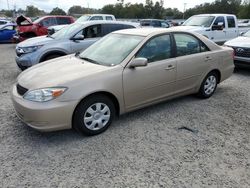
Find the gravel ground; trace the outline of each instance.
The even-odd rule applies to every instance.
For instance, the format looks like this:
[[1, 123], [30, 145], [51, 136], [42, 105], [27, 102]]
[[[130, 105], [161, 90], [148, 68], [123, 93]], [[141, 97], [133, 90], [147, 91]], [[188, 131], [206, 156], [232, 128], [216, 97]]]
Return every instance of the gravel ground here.
[[[211, 99], [203, 100], [190, 96], [180, 98], [131, 113], [124, 115], [115, 121], [111, 127], [103, 134], [92, 137], [85, 137], [71, 130], [49, 133], [40, 133], [24, 125], [15, 115], [10, 98], [11, 87], [19, 73], [14, 60], [14, 45], [10, 44], [0, 45], [0, 183], [0, 187], [103, 187], [215, 187], [250, 187], [250, 71], [238, 70], [231, 78], [219, 85], [217, 91]], [[189, 129], [179, 129], [185, 126]]]

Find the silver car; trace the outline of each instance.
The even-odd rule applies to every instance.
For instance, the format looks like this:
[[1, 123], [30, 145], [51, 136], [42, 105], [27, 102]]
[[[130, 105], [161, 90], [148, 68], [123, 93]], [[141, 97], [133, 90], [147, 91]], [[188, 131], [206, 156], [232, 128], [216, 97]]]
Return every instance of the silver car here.
[[91, 22], [75, 23], [68, 26], [64, 28], [56, 33], [52, 35], [37, 37], [26, 40], [20, 43], [16, 47], [16, 62], [18, 66], [21, 70], [25, 70], [25, 69], [41, 62], [62, 56], [82, 51], [91, 45], [99, 39], [109, 33], [118, 30], [132, 28], [137, 27], [132, 23], [128, 22], [108, 21], [93, 21]]

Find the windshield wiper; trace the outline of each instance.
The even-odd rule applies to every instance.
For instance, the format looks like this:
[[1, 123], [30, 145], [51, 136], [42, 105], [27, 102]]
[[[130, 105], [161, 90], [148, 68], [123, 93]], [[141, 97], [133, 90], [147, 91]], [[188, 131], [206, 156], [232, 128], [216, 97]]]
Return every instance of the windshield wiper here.
[[46, 37], [54, 39], [51, 35], [47, 35]]
[[79, 55], [79, 58], [87, 61], [95, 64], [100, 64], [100, 63], [92, 59], [85, 57], [80, 57]]

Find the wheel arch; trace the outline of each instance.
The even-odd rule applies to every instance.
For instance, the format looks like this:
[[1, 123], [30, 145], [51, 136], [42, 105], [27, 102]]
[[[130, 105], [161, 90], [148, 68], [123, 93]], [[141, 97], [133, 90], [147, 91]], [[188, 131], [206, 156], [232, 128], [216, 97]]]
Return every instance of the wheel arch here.
[[72, 122], [72, 126], [73, 124], [73, 120], [75, 113], [75, 112], [77, 108], [80, 104], [82, 102], [86, 100], [91, 97], [98, 95], [102, 95], [106, 96], [110, 99], [111, 99], [114, 104], [116, 112], [116, 114], [114, 115], [119, 116], [120, 112], [120, 105], [118, 100], [116, 96], [113, 94], [109, 92], [105, 91], [99, 91], [89, 94], [81, 99], [77, 104], [74, 109], [71, 122]]
[[215, 72], [216, 73], [218, 77], [217, 84], [219, 84], [221, 80], [221, 73], [219, 69], [214, 69], [210, 71], [207, 75], [213, 72]]
[[50, 56], [51, 55], [56, 55], [54, 54], [62, 56], [67, 55], [67, 53], [61, 50], [52, 50], [54, 51], [45, 52], [47, 53], [43, 54], [39, 61], [39, 63], [45, 61], [46, 57]]

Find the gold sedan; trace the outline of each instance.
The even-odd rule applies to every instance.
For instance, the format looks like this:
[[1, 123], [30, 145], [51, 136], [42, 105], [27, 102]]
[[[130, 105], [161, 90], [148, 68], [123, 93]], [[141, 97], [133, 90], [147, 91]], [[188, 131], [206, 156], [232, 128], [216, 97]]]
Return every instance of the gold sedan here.
[[98, 134], [106, 130], [115, 116], [128, 112], [172, 98], [193, 93], [197, 93], [200, 97], [205, 98], [212, 96], [216, 89], [217, 85], [232, 75], [234, 69], [233, 56], [233, 49], [219, 46], [199, 34], [182, 31], [177, 28], [171, 29], [144, 28], [142, 29], [132, 29], [113, 32], [92, 45], [79, 55], [71, 55], [51, 60], [33, 67], [20, 74], [13, 88], [12, 95], [12, 99], [17, 115], [30, 126], [41, 131], [48, 131], [74, 128], [88, 135], [93, 135]]

